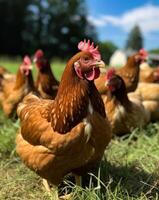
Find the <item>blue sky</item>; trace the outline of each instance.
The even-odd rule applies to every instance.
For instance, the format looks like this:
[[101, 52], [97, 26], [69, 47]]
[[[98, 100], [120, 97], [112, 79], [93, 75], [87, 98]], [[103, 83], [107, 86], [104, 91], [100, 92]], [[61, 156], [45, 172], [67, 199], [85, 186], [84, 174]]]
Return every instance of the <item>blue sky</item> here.
[[118, 47], [123, 48], [129, 32], [134, 25], [138, 24], [140, 27], [144, 37], [144, 47], [147, 49], [159, 48], [159, 0], [86, 0], [86, 2], [88, 13], [88, 19], [96, 28], [98, 36], [101, 41], [110, 40], [114, 42]]

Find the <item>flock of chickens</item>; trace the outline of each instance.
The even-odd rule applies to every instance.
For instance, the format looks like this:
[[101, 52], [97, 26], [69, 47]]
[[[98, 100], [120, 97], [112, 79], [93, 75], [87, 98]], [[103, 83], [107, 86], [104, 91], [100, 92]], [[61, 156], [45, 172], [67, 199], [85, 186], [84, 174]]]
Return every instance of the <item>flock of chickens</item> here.
[[[0, 104], [5, 114], [9, 117], [17, 115], [20, 120], [20, 127], [16, 139], [16, 146], [17, 152], [21, 159], [30, 169], [34, 171], [42, 177], [45, 188], [49, 190], [51, 185], [55, 194], [55, 199], [59, 199], [58, 190], [58, 186], [62, 181], [65, 175], [71, 173], [75, 175], [75, 180], [77, 185], [81, 185], [82, 181], [81, 177], [88, 172], [98, 168], [106, 147], [109, 143], [113, 135], [123, 135], [130, 132], [137, 127], [142, 127], [149, 122], [155, 120], [159, 119], [159, 79], [159, 69], [149, 67], [148, 64], [141, 64], [147, 59], [147, 52], [143, 49], [128, 58], [126, 65], [119, 69], [111, 68], [100, 74], [100, 68], [106, 67], [96, 46], [88, 40], [88, 42], [82, 40], [78, 45], [79, 52], [72, 57], [67, 63], [61, 79], [60, 84], [55, 78], [51, 70], [50, 62], [45, 58], [43, 51], [39, 50], [35, 53], [33, 61], [38, 69], [38, 76], [35, 84], [32, 74], [32, 63], [29, 57], [25, 56], [22, 63], [19, 68], [16, 75], [11, 74], [4, 68], [0, 66]], [[67, 195], [59, 198], [67, 199]]]

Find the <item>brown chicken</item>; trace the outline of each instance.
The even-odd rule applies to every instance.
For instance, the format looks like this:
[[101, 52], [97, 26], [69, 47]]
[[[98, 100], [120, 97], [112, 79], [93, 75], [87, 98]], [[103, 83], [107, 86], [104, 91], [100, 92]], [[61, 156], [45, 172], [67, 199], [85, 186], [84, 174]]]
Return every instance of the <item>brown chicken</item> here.
[[151, 83], [139, 83], [137, 88], [135, 92], [135, 93], [140, 95], [141, 96], [143, 101], [148, 100], [152, 100], [159, 101], [159, 84]]
[[[124, 81], [126, 85], [126, 88], [127, 92], [131, 92], [135, 90], [137, 87], [137, 86], [139, 79], [139, 66], [147, 57], [147, 52], [143, 49], [142, 48], [139, 52], [128, 58], [127, 62], [124, 67], [116, 69], [116, 74], [120, 76]], [[106, 88], [104, 84], [105, 84], [105, 75], [103, 72], [98, 79], [96, 79], [95, 84], [97, 88], [100, 93], [101, 94], [105, 94], [107, 93]]]
[[143, 63], [140, 67], [140, 82], [155, 83], [159, 83], [159, 67], [153, 68], [148, 65], [148, 63]]
[[37, 50], [34, 56], [34, 62], [35, 62], [39, 72], [38, 71], [38, 75], [36, 83], [36, 87], [40, 94], [42, 98], [50, 99], [54, 99], [56, 95], [58, 90], [59, 82], [56, 80], [54, 75], [53, 75], [49, 61], [44, 57], [44, 54], [42, 50]]
[[3, 81], [5, 78], [5, 76], [9, 74], [10, 76], [10, 74], [7, 69], [3, 68], [5, 67], [0, 66], [0, 93], [2, 91], [2, 87]]
[[29, 92], [34, 90], [34, 84], [32, 75], [31, 70], [31, 61], [29, 57], [27, 56], [25, 56], [23, 60], [23, 62], [19, 68], [19, 69], [15, 77], [14, 79], [14, 77], [6, 79], [3, 80], [2, 89], [1, 98], [0, 98], [2, 106], [4, 112], [8, 117], [12, 116], [15, 112], [18, 104], [24, 97], [24, 96], [28, 94]]
[[159, 84], [153, 83], [147, 83], [141, 82], [143, 83], [139, 83], [137, 88], [135, 92], [133, 93], [136, 95], [140, 96], [142, 100], [143, 104], [145, 108], [145, 109], [149, 111], [151, 115], [151, 119], [152, 121], [159, 120]]
[[4, 74], [9, 73], [7, 69], [5, 69], [5, 67], [0, 66], [0, 78], [4, 76], [2, 75], [6, 75]]
[[111, 125], [113, 134], [118, 135], [120, 136], [131, 132], [134, 128], [141, 127], [146, 124], [149, 120], [150, 116], [149, 112], [147, 112], [142, 104], [142, 102], [135, 98], [133, 98], [129, 99], [127, 93], [125, 84], [122, 78], [118, 75], [116, 75], [114, 70], [110, 69], [107, 73], [106, 78], [106, 83], [107, 91], [108, 89], [107, 95], [103, 96], [103, 100], [105, 105], [106, 114]]
[[[47, 179], [53, 186], [56, 192], [58, 185], [66, 174], [73, 172], [76, 178], [76, 183], [80, 183], [81, 178], [77, 178], [95, 167], [97, 167], [103, 155], [105, 149], [111, 139], [111, 129], [106, 117], [103, 101], [94, 84], [94, 80], [99, 76], [100, 72], [99, 67], [103, 67], [104, 64], [98, 51], [90, 41], [79, 42], [78, 47], [81, 51], [75, 55], [69, 60], [63, 73], [57, 95], [55, 100], [48, 100], [40, 99], [33, 95], [28, 95], [18, 107], [18, 113], [21, 123], [21, 130], [16, 139], [17, 148], [17, 152], [25, 164], [43, 178]], [[56, 193], [56, 198], [58, 198], [57, 191]]]
[[150, 117], [151, 121], [158, 121], [159, 119], [159, 101], [147, 100], [142, 102], [146, 110], [150, 113]]

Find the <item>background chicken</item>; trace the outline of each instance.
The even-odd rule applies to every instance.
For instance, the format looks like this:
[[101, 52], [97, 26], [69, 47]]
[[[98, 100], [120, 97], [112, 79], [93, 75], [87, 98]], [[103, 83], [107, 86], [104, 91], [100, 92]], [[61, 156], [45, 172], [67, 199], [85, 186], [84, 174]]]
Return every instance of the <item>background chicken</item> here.
[[[9, 70], [5, 69], [5, 67], [0, 66], [0, 94], [2, 91], [2, 87], [3, 81], [4, 79], [8, 79], [9, 77], [9, 79], [13, 76], [7, 71]], [[14, 76], [15, 78], [15, 75]]]
[[149, 114], [144, 108], [144, 107], [140, 101], [134, 97], [130, 99], [128, 97], [125, 84], [123, 80], [120, 76], [116, 75], [114, 70], [110, 69], [107, 73], [106, 78], [106, 83], [107, 91], [108, 89], [107, 95], [103, 96], [103, 99], [105, 106], [106, 113], [111, 124], [113, 133], [120, 136], [131, 132], [134, 128], [139, 127], [141, 127], [146, 124], [149, 120]]
[[140, 65], [140, 82], [156, 83], [159, 83], [159, 67], [153, 68], [148, 65], [148, 63], [144, 63]]
[[4, 79], [2, 83], [2, 87], [1, 98], [0, 98], [2, 106], [4, 112], [7, 116], [11, 116], [16, 110], [18, 104], [23, 98], [23, 97], [31, 91], [34, 90], [34, 84], [32, 75], [31, 70], [31, 61], [29, 57], [27, 56], [25, 56], [23, 60], [23, 62], [19, 68], [19, 69], [17, 72], [16, 76], [14, 76], [10, 78]]
[[[143, 49], [142, 48], [139, 52], [128, 58], [127, 62], [124, 67], [116, 69], [116, 74], [120, 76], [124, 80], [126, 87], [127, 92], [131, 92], [135, 90], [137, 87], [137, 86], [139, 79], [139, 66], [147, 57], [147, 52]], [[106, 88], [104, 84], [105, 84], [105, 74], [103, 73], [95, 82], [95, 84], [97, 88], [101, 95], [102, 94], [106, 94]]]
[[159, 101], [159, 84], [151, 83], [139, 83], [137, 88], [135, 92], [135, 93], [140, 95], [141, 96], [143, 101], [148, 100], [152, 100]]
[[51, 67], [49, 62], [44, 56], [44, 54], [42, 50], [37, 50], [37, 51], [34, 56], [34, 62], [35, 62], [38, 69], [38, 75], [36, 83], [36, 87], [40, 94], [42, 98], [45, 98], [54, 99], [57, 93], [59, 83], [56, 79], [52, 72]]
[[146, 110], [150, 113], [150, 117], [151, 121], [154, 121], [159, 120], [159, 101], [154, 101], [156, 100], [152, 101], [154, 100], [147, 100], [142, 102], [144, 103], [143, 104]]
[[24, 101], [18, 108], [18, 112], [21, 122], [21, 131], [16, 140], [17, 146], [17, 152], [26, 165], [42, 177], [46, 179], [54, 185], [55, 189], [66, 174], [72, 171], [76, 176], [76, 183], [80, 183], [81, 179], [77, 177], [97, 166], [102, 158], [104, 151], [111, 138], [111, 133], [110, 126], [106, 118], [103, 102], [94, 84], [94, 80], [100, 75], [99, 67], [103, 67], [103, 62], [97, 48], [89, 42], [80, 42], [78, 47], [81, 51], [75, 55], [69, 60], [63, 73], [57, 95], [54, 101], [52, 100], [44, 100], [32, 95], [27, 96]]
[[5, 67], [0, 66], [0, 81], [6, 73], [9, 73], [7, 69], [5, 69]]
[[134, 94], [140, 96], [140, 98], [142, 99], [143, 105], [145, 106], [145, 110], [146, 109], [150, 112], [151, 116], [151, 120], [153, 121], [155, 120], [159, 120], [159, 84], [153, 83], [145, 83], [141, 82], [143, 83], [139, 83], [137, 88], [135, 92], [134, 91], [133, 96]]

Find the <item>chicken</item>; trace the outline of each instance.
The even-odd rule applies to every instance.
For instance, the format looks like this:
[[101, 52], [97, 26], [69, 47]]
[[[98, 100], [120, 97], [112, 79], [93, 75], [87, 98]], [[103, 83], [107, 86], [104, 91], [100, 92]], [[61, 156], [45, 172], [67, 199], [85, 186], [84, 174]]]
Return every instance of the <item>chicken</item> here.
[[141, 101], [138, 99], [134, 97], [129, 99], [127, 93], [125, 84], [122, 78], [118, 75], [116, 75], [114, 70], [110, 69], [107, 73], [106, 78], [106, 83], [107, 91], [108, 89], [107, 95], [103, 96], [104, 105], [105, 105], [106, 114], [111, 125], [113, 134], [120, 136], [129, 133], [135, 128], [144, 126], [147, 122], [149, 122], [150, 117], [150, 113], [146, 110], [144, 108]]
[[19, 106], [17, 111], [21, 122], [21, 129], [16, 140], [17, 148], [17, 152], [25, 164], [43, 178], [52, 183], [55, 190], [57, 200], [57, 187], [65, 175], [71, 172], [75, 174], [76, 179], [76, 183], [81, 183], [81, 178], [76, 178], [89, 171], [93, 168], [97, 167], [103, 155], [105, 149], [111, 139], [111, 129], [106, 117], [103, 101], [94, 84], [94, 80], [99, 76], [100, 72], [99, 67], [103, 67], [104, 64], [97, 48], [95, 48], [93, 43], [82, 41], [77, 45], [80, 51], [69, 60], [63, 73], [57, 95], [55, 100], [40, 99], [33, 95], [28, 95]]
[[38, 71], [38, 75], [36, 83], [36, 87], [40, 94], [42, 98], [50, 99], [54, 99], [57, 93], [58, 88], [59, 84], [59, 83], [55, 78], [51, 70], [51, 67], [49, 62], [44, 56], [44, 54], [42, 50], [37, 50], [34, 56], [34, 62], [35, 62], [39, 72]]
[[144, 83], [139, 83], [137, 88], [135, 92], [134, 91], [135, 95], [137, 95], [141, 96], [142, 101], [145, 108], [145, 109], [149, 111], [151, 115], [151, 121], [154, 121], [159, 120], [159, 84], [153, 83], [146, 83], [142, 82]]
[[147, 63], [142, 63], [144, 64], [140, 65], [140, 82], [155, 83], [159, 83], [159, 67], [154, 68], [150, 67]]
[[5, 67], [1, 66], [0, 67], [0, 76], [1, 78], [4, 74], [9, 73], [7, 69]]
[[147, 101], [143, 101], [143, 104], [146, 110], [150, 113], [150, 117], [151, 121], [155, 121], [159, 120], [159, 101], [149, 100], [145, 100]]
[[10, 75], [10, 74], [7, 69], [3, 68], [5, 67], [0, 66], [0, 93], [2, 91], [2, 87], [3, 81], [8, 74]]
[[[139, 78], [139, 66], [147, 57], [147, 52], [143, 49], [142, 48], [139, 52], [128, 58], [127, 62], [124, 67], [116, 69], [116, 74], [120, 76], [124, 81], [126, 85], [126, 88], [127, 92], [131, 92], [135, 90], [137, 87], [138, 82]], [[98, 79], [96, 79], [95, 84], [97, 88], [100, 93], [101, 94], [105, 94], [107, 93], [106, 88], [104, 84], [105, 84], [105, 75], [103, 72]]]
[[139, 83], [137, 88], [135, 92], [135, 93], [140, 95], [141, 96], [143, 101], [148, 100], [152, 100], [159, 101], [159, 84], [151, 83]]
[[32, 75], [31, 70], [31, 61], [29, 57], [27, 56], [25, 56], [23, 60], [23, 62], [19, 68], [15, 77], [15, 78], [13, 77], [6, 79], [3, 80], [1, 98], [0, 97], [3, 110], [6, 115], [6, 116], [11, 117], [14, 113], [16, 110], [18, 104], [23, 98], [26, 95], [31, 91], [34, 90], [34, 84]]

